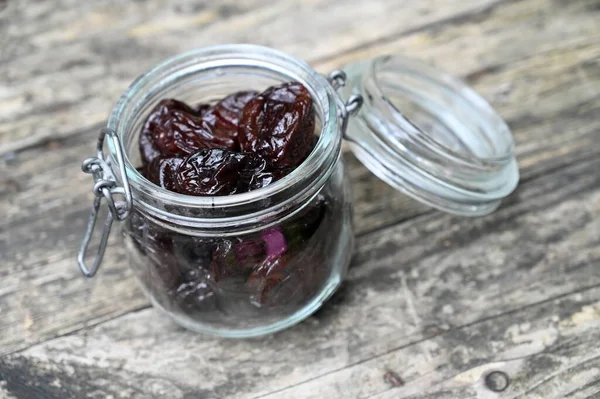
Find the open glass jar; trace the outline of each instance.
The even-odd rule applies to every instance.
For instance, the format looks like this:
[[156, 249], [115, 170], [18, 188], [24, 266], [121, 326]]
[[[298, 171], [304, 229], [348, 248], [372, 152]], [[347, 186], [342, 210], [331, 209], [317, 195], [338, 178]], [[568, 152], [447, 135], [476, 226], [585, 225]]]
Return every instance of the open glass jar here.
[[[342, 282], [350, 261], [353, 239], [351, 194], [341, 150], [345, 138], [359, 159], [381, 178], [407, 194], [437, 208], [463, 215], [479, 215], [491, 212], [516, 187], [518, 176], [511, 135], [505, 124], [482, 99], [457, 80], [415, 61], [396, 57], [383, 57], [345, 67], [346, 73], [337, 70], [327, 79], [303, 62], [276, 50], [252, 45], [224, 45], [194, 51], [167, 60], [137, 79], [121, 97], [100, 137], [97, 157], [85, 160], [83, 170], [94, 175], [96, 198], [78, 261], [83, 273], [92, 277], [99, 266], [113, 219], [120, 220], [130, 265], [153, 304], [188, 329], [224, 336], [245, 337], [275, 332], [300, 321], [317, 310]], [[138, 138], [144, 120], [157, 103], [164, 98], [175, 98], [191, 104], [211, 102], [239, 90], [258, 89], [288, 81], [298, 81], [310, 91], [315, 111], [318, 141], [307, 159], [286, 177], [262, 189], [223, 197], [195, 197], [170, 192], [146, 180], [135, 168], [139, 165]], [[92, 233], [97, 212], [103, 198], [110, 209], [103, 233], [99, 253], [90, 269], [83, 260]], [[109, 155], [103, 155], [104, 138]]]

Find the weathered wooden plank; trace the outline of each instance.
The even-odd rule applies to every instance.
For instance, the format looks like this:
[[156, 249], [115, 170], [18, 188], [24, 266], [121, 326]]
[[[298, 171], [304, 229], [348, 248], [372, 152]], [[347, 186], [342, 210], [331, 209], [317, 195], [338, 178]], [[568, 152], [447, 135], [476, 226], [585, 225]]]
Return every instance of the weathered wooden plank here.
[[[91, 152], [95, 132], [91, 130], [78, 135], [21, 153], [3, 162], [0, 211], [5, 217], [0, 222], [0, 306], [3, 318], [0, 327], [0, 352], [12, 351], [45, 338], [69, 332], [148, 304], [132, 283], [132, 278], [122, 259], [120, 249], [112, 247], [101, 274], [91, 282], [80, 278], [73, 261], [87, 215], [90, 198], [88, 177], [79, 172], [79, 163], [83, 155]], [[521, 52], [515, 22], [524, 13], [523, 8], [526, 3], [534, 15], [546, 15], [537, 29], [528, 33], [534, 43], [554, 42], [553, 49], [534, 56], [535, 46], [509, 63], [482, 73], [488, 63], [474, 64], [462, 73], [469, 75], [476, 88], [487, 96], [503, 115], [507, 115], [515, 133], [520, 163], [525, 181], [549, 169], [562, 167], [578, 159], [598, 155], [600, 148], [597, 141], [600, 108], [597, 89], [600, 79], [593, 67], [598, 61], [598, 44], [582, 34], [599, 25], [590, 23], [595, 15], [582, 9], [583, 2], [574, 2], [564, 9], [571, 19], [568, 25], [581, 27], [555, 33], [564, 17], [562, 13], [548, 12], [550, 2], [528, 1], [505, 6], [487, 15], [486, 19], [443, 28], [434, 33], [418, 33], [396, 44], [395, 51], [403, 52], [405, 48], [420, 48], [422, 34], [434, 38], [422, 45], [432, 54], [448, 47], [458, 51], [464, 44], [461, 33], [483, 28], [486, 40], [475, 41], [469, 59], [489, 59], [497, 50], [485, 45], [497, 35], [504, 37], [497, 42]], [[424, 211], [424, 207], [418, 206], [371, 176], [354, 161], [351, 172], [355, 186], [358, 231], [364, 233]], [[508, 85], [512, 89], [498, 97], [494, 92]], [[456, 57], [453, 65], [461, 65]]]
[[[598, 48], [593, 41], [573, 44], [573, 37], [565, 36], [565, 47], [557, 49], [554, 53], [523, 60], [515, 66], [474, 82], [477, 89], [482, 92], [495, 103], [499, 110], [517, 130], [516, 134], [518, 155], [526, 167], [548, 158], [551, 160], [558, 153], [564, 155], [572, 150], [589, 148], [588, 141], [597, 121], [597, 94], [600, 90], [600, 82], [592, 67], [598, 60]], [[7, 172], [9, 183], [5, 185], [6, 190], [15, 190], [16, 185], [28, 193], [32, 187], [27, 185], [27, 178], [36, 177], [37, 163], [33, 164], [34, 169], [25, 165], [30, 159], [38, 157], [36, 153], [30, 158], [7, 166], [14, 168], [19, 165], [19, 170]], [[76, 163], [86, 149], [87, 140], [64, 143], [69, 146], [82, 146], [71, 152], [56, 154], [45, 154], [45, 167], [53, 173], [57, 163], [62, 168], [59, 173], [69, 170], [66, 164], [72, 161]], [[507, 85], [515, 86], [507, 98], [498, 100], [494, 94], [497, 89]], [[36, 204], [37, 196], [23, 196], [26, 198], [18, 198], [19, 206], [33, 212], [28, 205]], [[572, 128], [572, 118], [584, 118], [589, 124], [584, 129]], [[78, 186], [84, 178], [83, 174], [77, 176], [69, 174], [62, 180], [54, 182], [61, 185], [76, 178]], [[18, 209], [7, 204], [8, 208], [2, 209], [9, 216], [4, 220], [11, 221], [11, 217]], [[39, 181], [32, 181], [32, 185], [48, 180], [43, 174], [39, 174]], [[549, 41], [554, 39], [553, 30], [547, 32], [540, 32], [540, 35], [550, 34]], [[488, 54], [484, 47], [478, 47], [481, 57]], [[544, 97], [549, 91], [559, 93], [548, 99]], [[569, 88], [569, 96], [563, 96], [560, 89]], [[50, 148], [54, 149], [61, 144], [52, 142]], [[445, 43], [435, 49], [441, 49], [449, 46]], [[525, 104], [536, 104], [536, 107], [524, 107]], [[473, 69], [468, 74], [473, 75], [477, 70]], [[577, 140], [579, 135], [584, 137], [583, 141]], [[544, 123], [532, 132], [531, 126], [537, 127]], [[582, 73], [589, 76], [582, 80]], [[532, 158], [523, 160], [523, 155]], [[93, 130], [86, 133], [93, 136]], [[549, 146], [541, 151], [539, 147]], [[587, 25], [584, 23], [567, 25]], [[515, 31], [511, 25], [509, 31]], [[575, 32], [575, 38], [581, 32]], [[39, 151], [46, 153], [46, 148]], [[452, 36], [444, 34], [440, 37]], [[520, 11], [518, 7], [513, 12]], [[455, 37], [457, 33], [451, 31]], [[588, 14], [578, 15], [584, 17]]]
[[[409, 38], [381, 51], [388, 52], [413, 53], [431, 59], [432, 55], [447, 50], [458, 52], [464, 45], [463, 40], [459, 35], [462, 30], [470, 31], [475, 26], [483, 26], [489, 33], [470, 47], [472, 55], [465, 54], [466, 65], [474, 64], [469, 68], [462, 70], [463, 76], [482, 76], [477, 80], [471, 79], [477, 89], [493, 102], [514, 128], [518, 128], [516, 135], [518, 156], [522, 159], [523, 154], [532, 158], [523, 161], [526, 167], [543, 160], [539, 156], [552, 159], [556, 153], [566, 154], [574, 147], [582, 149], [589, 148], [587, 141], [577, 141], [572, 135], [588, 135], [598, 119], [596, 114], [600, 81], [595, 66], [599, 61], [598, 47], [593, 34], [600, 34], [595, 15], [579, 12], [568, 17], [575, 18], [579, 23], [565, 23], [566, 16], [550, 14], [552, 18], [559, 18], [559, 23], [553, 20], [543, 20], [542, 30], [527, 36], [535, 38], [538, 43], [553, 43], [554, 51], [531, 57], [537, 50], [535, 46], [530, 46], [529, 56], [509, 68], [496, 67], [496, 72], [485, 78], [480, 74], [481, 70], [489, 69], [489, 60], [477, 65], [474, 60], [495, 57], [496, 48], [489, 49], [488, 44], [499, 35], [498, 47], [504, 49], [497, 60], [507, 59], [512, 52], [522, 52], [521, 45], [515, 44], [511, 47], [505, 44], [511, 42], [516, 43], [520, 35], [518, 25], [510, 24], [503, 31], [497, 26], [496, 17], [502, 21], [512, 21], [523, 13], [523, 3], [518, 3], [508, 8], [512, 11], [501, 8], [491, 16], [489, 21], [479, 22], [438, 32], [431, 46], [414, 45], [409, 49], [405, 48], [407, 43], [428, 41], [429, 33]], [[461, 72], [462, 59], [440, 57], [446, 68], [455, 72]], [[70, 146], [81, 145], [80, 149], [65, 156], [76, 161], [86, 152], [86, 141], [65, 143]], [[582, 133], [570, 125], [573, 118], [584, 118], [591, 126]], [[546, 11], [545, 2], [530, 1], [529, 7], [539, 6], [538, 14]], [[11, 183], [27, 179], [17, 172], [12, 174], [8, 171]], [[555, 26], [580, 27], [580, 29], [557, 32]], [[34, 172], [14, 162], [13, 167], [18, 165], [29, 178]], [[542, 123], [546, 125], [532, 134], [528, 128]], [[35, 195], [18, 202], [27, 208], [28, 200], [35, 201]], [[426, 48], [429, 55], [418, 53], [420, 48]], [[50, 158], [46, 164], [50, 170], [54, 164]], [[71, 182], [74, 176], [68, 175], [64, 181]], [[7, 212], [9, 221], [13, 213], [9, 207]], [[51, 142], [51, 148], [55, 148], [60, 143]], [[61, 166], [65, 166], [64, 162], [57, 156]], [[569, 95], [562, 95], [563, 91], [568, 89]], [[541, 161], [542, 167], [537, 170], [543, 170], [546, 164]], [[88, 131], [89, 136], [93, 136], [94, 132]], [[528, 103], [536, 106], [524, 107]], [[29, 186], [20, 188], [28, 191]], [[48, 180], [40, 175], [40, 180]], [[447, 37], [455, 39], [448, 42]], [[360, 58], [363, 54], [355, 54]], [[46, 152], [44, 147], [40, 151]]]
[[[509, 398], [536, 399], [593, 398], [600, 393], [600, 346], [592, 344], [600, 338], [600, 288], [593, 289], [548, 301], [464, 327], [456, 328], [416, 343], [370, 359], [365, 362], [320, 377], [294, 387], [264, 396], [256, 396], [264, 399], [343, 398], [402, 399], [452, 399]], [[401, 378], [402, 386], [392, 386], [383, 376], [391, 370]], [[486, 378], [493, 373], [507, 385], [486, 383]]]
[[[595, 216], [600, 210], [600, 159], [589, 159], [522, 184], [516, 197], [494, 214], [477, 220], [443, 215], [426, 215], [362, 237], [345, 288], [316, 315], [294, 328], [269, 337], [236, 341], [205, 337], [180, 329], [152, 309], [141, 310], [78, 333], [48, 341], [3, 359], [0, 368], [4, 390], [16, 394], [35, 391], [51, 397], [105, 396], [121, 394], [130, 397], [258, 398], [367, 397], [371, 395], [394, 398], [515, 397], [552, 399], [573, 391], [576, 398], [597, 392], [599, 348], [600, 304], [600, 222]], [[484, 396], [481, 377], [491, 370], [505, 371], [514, 382], [504, 396]], [[406, 385], [392, 388], [383, 376], [392, 370]]]
[[361, 1], [349, 4], [341, 0], [275, 1], [254, 0], [218, 2], [202, 1], [170, 2], [166, 1], [140, 2], [103, 1], [99, 2], [75, 2], [69, 0], [42, 3], [30, 1], [18, 1], [18, 16], [9, 28], [13, 42], [18, 44], [2, 58], [5, 72], [0, 78], [0, 153], [17, 150], [46, 140], [64, 136], [102, 122], [118, 97], [133, 79], [167, 56], [203, 46], [233, 42], [250, 42], [279, 48], [304, 59], [327, 56], [354, 46], [458, 17], [466, 18], [509, 0], [465, 0], [454, 4], [443, 0], [423, 0], [416, 4], [409, 0]]

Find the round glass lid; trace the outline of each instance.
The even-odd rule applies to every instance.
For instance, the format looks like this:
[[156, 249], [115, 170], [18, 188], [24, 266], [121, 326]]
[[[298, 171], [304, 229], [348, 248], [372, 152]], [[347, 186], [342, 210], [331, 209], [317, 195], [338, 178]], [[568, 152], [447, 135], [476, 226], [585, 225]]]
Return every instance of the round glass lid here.
[[514, 154], [514, 143], [508, 126], [486, 101], [460, 80], [419, 61], [397, 56], [384, 56], [371, 60], [354, 63], [343, 68], [349, 78], [347, 84], [341, 91], [343, 97], [348, 98], [353, 94], [361, 94], [365, 102], [359, 112], [350, 119], [345, 138], [358, 159], [376, 175], [395, 188], [429, 205], [448, 212], [468, 216], [485, 215], [496, 209], [503, 198], [514, 191], [519, 179], [518, 167]]

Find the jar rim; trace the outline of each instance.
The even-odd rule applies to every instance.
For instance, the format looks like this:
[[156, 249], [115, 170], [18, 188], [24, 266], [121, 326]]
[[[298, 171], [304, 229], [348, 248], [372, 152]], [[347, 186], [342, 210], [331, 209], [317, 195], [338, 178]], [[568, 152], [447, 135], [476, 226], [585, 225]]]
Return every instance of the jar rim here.
[[[121, 96], [108, 119], [107, 128], [116, 134], [123, 143], [135, 117], [135, 107], [139, 108], [150, 92], [162, 84], [167, 77], [196, 73], [203, 71], [235, 66], [265, 69], [287, 76], [305, 85], [312, 95], [314, 106], [318, 108], [321, 116], [321, 131], [318, 141], [306, 160], [288, 175], [266, 187], [246, 193], [223, 196], [190, 196], [169, 191], [145, 179], [136, 169], [127, 154], [125, 154], [125, 170], [134, 195], [134, 202], [158, 217], [176, 218], [191, 224], [202, 221], [203, 217], [187, 217], [152, 206], [141, 201], [137, 193], [153, 196], [170, 205], [197, 209], [234, 208], [262, 202], [267, 198], [279, 196], [295, 201], [304, 193], [307, 198], [314, 193], [304, 191], [322, 186], [330, 175], [341, 151], [342, 138], [338, 118], [339, 97], [325, 77], [318, 73], [305, 62], [278, 50], [263, 46], [248, 44], [226, 44], [195, 49], [166, 59], [136, 79]], [[110, 141], [108, 147], [112, 164], [118, 167], [115, 148]], [[237, 216], [256, 216], [260, 213], [272, 212], [272, 207], [248, 215], [242, 214]], [[297, 188], [295, 195], [284, 195], [292, 186]], [[276, 202], [273, 206], [285, 206], [289, 201], [285, 200]], [[206, 217], [206, 222], [215, 223], [218, 218]]]

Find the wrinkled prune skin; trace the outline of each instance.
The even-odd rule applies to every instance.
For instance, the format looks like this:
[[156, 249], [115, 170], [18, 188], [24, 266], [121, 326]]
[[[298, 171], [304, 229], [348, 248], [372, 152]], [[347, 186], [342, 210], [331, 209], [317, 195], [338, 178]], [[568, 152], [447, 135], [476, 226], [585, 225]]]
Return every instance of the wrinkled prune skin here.
[[229, 195], [246, 192], [263, 187], [271, 183], [274, 179], [273, 175], [267, 172], [267, 162], [259, 156], [254, 154], [242, 154], [220, 149], [203, 149], [186, 158], [178, 167], [175, 172], [176, 183], [172, 190], [182, 194], [200, 196], [208, 196]]
[[240, 193], [252, 191], [266, 186], [277, 180], [276, 174], [270, 171], [266, 160], [260, 156], [255, 154], [245, 154], [245, 162], [244, 166], [239, 173], [239, 180], [236, 193]]
[[238, 150], [237, 139], [239, 122], [244, 108], [247, 103], [259, 93], [255, 91], [240, 91], [226, 97], [214, 106], [208, 109], [199, 109], [202, 113], [202, 117], [208, 124], [212, 126], [214, 135], [221, 138], [228, 138], [234, 140], [236, 147], [232, 149]]
[[213, 148], [223, 148], [233, 150], [236, 148], [236, 141], [228, 137], [222, 137], [216, 136], [211, 125], [202, 118], [186, 112], [180, 111], [171, 111], [165, 119], [163, 123], [156, 126], [152, 134], [153, 143], [163, 156], [186, 156], [194, 153], [202, 149]]
[[216, 306], [216, 294], [211, 286], [208, 274], [202, 269], [195, 270], [191, 270], [183, 274], [176, 286], [169, 290], [169, 295], [176, 304], [178, 304], [179, 309], [187, 313], [192, 312], [203, 312], [213, 310]]
[[214, 109], [204, 103], [194, 109], [182, 102], [172, 99], [167, 99], [159, 102], [147, 118], [140, 135], [139, 144], [142, 161], [144, 165], [149, 163], [157, 157], [187, 156], [202, 148], [225, 148], [233, 150], [239, 148], [235, 138], [236, 134], [227, 135], [220, 126], [224, 123], [221, 118], [209, 117], [210, 122], [202, 118]]
[[296, 168], [310, 153], [315, 121], [312, 98], [309, 92], [305, 87], [298, 83], [291, 82], [270, 88], [249, 101], [245, 107], [240, 121], [238, 138], [242, 152], [259, 154], [265, 158], [274, 169]]
[[184, 235], [179, 235], [174, 239], [173, 248], [175, 256], [180, 264], [185, 265], [184, 269], [203, 269], [208, 270], [212, 261], [212, 254], [214, 249], [218, 243], [216, 239], [203, 237], [196, 237]]
[[196, 107], [195, 111], [199, 116], [203, 116], [207, 111], [211, 109], [211, 106], [208, 104], [200, 104]]
[[145, 175], [148, 180], [161, 187], [171, 191], [177, 192], [178, 189], [175, 178], [177, 169], [183, 161], [181, 158], [164, 158], [158, 157], [153, 160], [146, 166]]
[[151, 112], [147, 118], [140, 135], [139, 142], [140, 153], [143, 165], [149, 164], [152, 160], [161, 155], [159, 148], [154, 144], [153, 133], [156, 127], [164, 124], [166, 120], [172, 112], [179, 111], [191, 114], [196, 114], [197, 112], [186, 104], [180, 101], [173, 99], [166, 99], [160, 101]]
[[218, 149], [204, 149], [184, 159], [172, 157], [164, 158], [160, 157], [156, 158], [141, 170], [146, 178], [155, 184], [168, 190], [182, 194], [199, 196], [222, 195], [228, 195], [246, 192], [262, 188], [276, 180], [275, 175], [268, 171], [267, 162], [260, 156], [253, 154], [242, 154], [230, 151]]
[[246, 156], [242, 154], [224, 150], [216, 149], [199, 151], [185, 159], [176, 171], [177, 187], [177, 192], [188, 195], [203, 196], [231, 195], [237, 192], [240, 171], [244, 168]]
[[173, 238], [171, 233], [161, 229], [147, 221], [146, 217], [135, 209], [127, 220], [129, 234], [132, 239], [134, 244], [142, 254], [148, 258], [148, 274], [139, 278], [145, 279], [149, 278], [154, 286], [170, 289], [177, 281], [181, 272], [177, 261], [173, 255]]
[[142, 163], [147, 164], [159, 156], [183, 156], [188, 155], [202, 148], [224, 148], [232, 150], [239, 150], [239, 145], [237, 140], [238, 130], [238, 125], [244, 106], [258, 93], [253, 91], [241, 91], [236, 93], [229, 95], [212, 107], [207, 104], [200, 104], [195, 109], [180, 101], [173, 99], [167, 99], [160, 101], [147, 118], [142, 130], [139, 141]]

